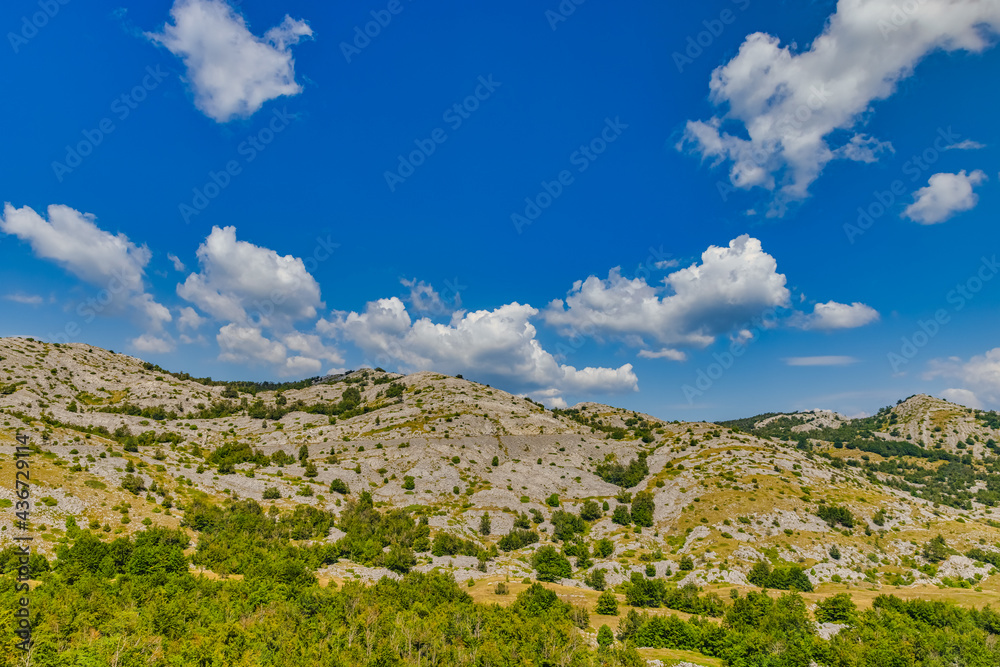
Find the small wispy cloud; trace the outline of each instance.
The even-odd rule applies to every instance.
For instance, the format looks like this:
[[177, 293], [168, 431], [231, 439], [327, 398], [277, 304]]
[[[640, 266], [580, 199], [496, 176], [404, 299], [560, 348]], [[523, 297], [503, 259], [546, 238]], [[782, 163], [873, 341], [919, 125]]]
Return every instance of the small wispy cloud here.
[[831, 355], [825, 356], [791, 357], [783, 359], [788, 366], [832, 366], [847, 365], [856, 363], [859, 359], [849, 356], [842, 356]]
[[12, 294], [8, 294], [3, 297], [6, 300], [27, 305], [41, 305], [44, 301], [43, 297], [36, 295], [32, 295], [20, 293], [14, 293]]
[[972, 140], [965, 140], [960, 142], [946, 146], [944, 150], [977, 150], [985, 148], [985, 144]]

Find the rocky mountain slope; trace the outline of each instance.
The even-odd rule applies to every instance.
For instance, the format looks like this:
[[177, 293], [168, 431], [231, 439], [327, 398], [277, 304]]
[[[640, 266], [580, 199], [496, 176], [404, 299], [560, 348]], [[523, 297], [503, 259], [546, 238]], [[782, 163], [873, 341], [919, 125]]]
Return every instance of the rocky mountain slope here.
[[[639, 572], [702, 585], [746, 586], [754, 563], [802, 567], [813, 584], [835, 587], [962, 586], [977, 603], [996, 595], [999, 578], [992, 564], [965, 556], [972, 549], [998, 556], [1000, 475], [996, 454], [1000, 423], [994, 414], [974, 411], [927, 396], [914, 396], [869, 418], [853, 420], [826, 411], [763, 416], [719, 424], [673, 422], [590, 402], [565, 410], [549, 410], [531, 400], [456, 377], [427, 372], [404, 376], [373, 369], [285, 385], [211, 382], [169, 372], [135, 358], [80, 344], [54, 345], [22, 338], [0, 339], [0, 503], [15, 500], [12, 450], [17, 433], [29, 436], [38, 453], [32, 458], [33, 524], [41, 551], [51, 554], [67, 538], [66, 520], [109, 536], [132, 533], [146, 525], [185, 526], [185, 514], [196, 500], [250, 499], [279, 510], [304, 504], [339, 515], [366, 491], [379, 509], [404, 508], [426, 518], [432, 538], [448, 532], [494, 553], [489, 559], [417, 551], [415, 570], [452, 569], [457, 579], [514, 580], [534, 576], [530, 555], [549, 543], [565, 551], [568, 541], [555, 541], [557, 510], [579, 515], [587, 500], [595, 501], [600, 513], [586, 520], [585, 542], [609, 539], [614, 549], [571, 571], [560, 583], [579, 588], [599, 568], [610, 587]], [[320, 575], [335, 580], [399, 576], [388, 569], [342, 560], [324, 567]], [[615, 509], [635, 510], [634, 499], [645, 490], [653, 497], [652, 526], [614, 522]], [[518, 523], [536, 531], [540, 541], [508, 552], [494, 547]], [[8, 545], [14, 518], [12, 508], [0, 513], [0, 545]], [[945, 552], [928, 555], [924, 547], [939, 533], [945, 540]], [[312, 543], [334, 543], [345, 534], [337, 527]]]

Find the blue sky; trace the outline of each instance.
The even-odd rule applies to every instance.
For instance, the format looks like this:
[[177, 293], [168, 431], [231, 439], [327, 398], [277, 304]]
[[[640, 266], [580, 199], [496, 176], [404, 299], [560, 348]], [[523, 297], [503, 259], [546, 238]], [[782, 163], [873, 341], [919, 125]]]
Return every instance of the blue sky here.
[[885, 0], [797, 3], [733, 0], [693, 3], [512, 2], [489, 6], [404, 0], [332, 6], [314, 1], [147, 0], [141, 3], [10, 0], [0, 10], [2, 70], [11, 102], [3, 106], [0, 241], [0, 334], [89, 343], [135, 355], [172, 369], [220, 378], [286, 379], [369, 365], [407, 372], [426, 368], [465, 376], [560, 406], [593, 399], [674, 419], [714, 419], [820, 407], [859, 415], [921, 391], [992, 409], [1000, 405], [997, 241], [999, 8], [986, 1], [895, 3]]

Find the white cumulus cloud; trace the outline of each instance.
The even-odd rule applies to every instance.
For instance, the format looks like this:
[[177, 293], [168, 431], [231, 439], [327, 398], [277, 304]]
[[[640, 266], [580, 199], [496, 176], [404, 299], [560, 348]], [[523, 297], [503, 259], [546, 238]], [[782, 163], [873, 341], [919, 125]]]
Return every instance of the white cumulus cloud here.
[[994, 0], [923, 0], [913, 3], [900, 3], [896, 0], [840, 0], [819, 36], [804, 49], [781, 44], [778, 37], [759, 32], [748, 35], [736, 56], [713, 72], [709, 85], [711, 101], [719, 110], [711, 119], [688, 121], [678, 149], [688, 149], [715, 164], [729, 163], [729, 180], [735, 189], [766, 188], [774, 193], [768, 216], [782, 215], [788, 203], [806, 198], [809, 188], [830, 161], [840, 159], [870, 162], [892, 146], [859, 130], [874, 102], [891, 97], [900, 81], [910, 76], [921, 59], [936, 50], [981, 52], [994, 44], [991, 33], [1000, 27], [1000, 4]]
[[351, 341], [380, 365], [394, 363], [405, 371], [432, 370], [454, 374], [461, 373], [481, 381], [501, 385], [513, 392], [542, 391], [541, 395], [552, 399], [563, 393], [588, 393], [633, 391], [637, 390], [637, 380], [630, 363], [617, 368], [577, 368], [561, 363], [536, 340], [536, 330], [529, 320], [539, 312], [529, 305], [514, 303], [504, 305], [494, 310], [455, 314], [449, 324], [434, 323], [428, 318], [412, 319], [401, 299], [393, 297], [368, 303], [363, 313], [336, 313], [332, 320], [321, 320], [317, 328], [323, 333]]
[[564, 300], [553, 300], [542, 314], [546, 322], [561, 329], [563, 333], [589, 335], [594, 337], [611, 336], [627, 339], [635, 336], [665, 344], [709, 345], [720, 334], [725, 333], [773, 308], [786, 306], [790, 301], [785, 276], [777, 272], [776, 259], [763, 251], [759, 240], [743, 235], [731, 241], [727, 247], [710, 246], [702, 255], [701, 262], [668, 274], [662, 287], [648, 284], [643, 278], [626, 279], [616, 267], [603, 280], [594, 276], [576, 282]]
[[958, 381], [963, 386], [946, 390], [948, 400], [954, 400], [970, 407], [980, 407], [985, 403], [995, 408], [1000, 406], [1000, 347], [989, 350], [982, 355], [973, 356], [967, 360], [956, 357], [932, 360], [924, 377], [930, 379], [939, 377]]
[[920, 224], [929, 225], [943, 222], [959, 212], [970, 210], [978, 204], [978, 196], [973, 192], [973, 188], [988, 179], [986, 175], [981, 169], [968, 174], [963, 170], [956, 174], [948, 173], [938, 173], [931, 176], [927, 186], [915, 191], [915, 201], [906, 208], [903, 215]]
[[318, 308], [322, 307], [319, 284], [307, 270], [302, 259], [288, 255], [282, 256], [273, 250], [237, 239], [235, 226], [222, 228], [215, 227], [197, 250], [200, 272], [191, 274], [177, 289], [178, 295], [219, 320], [257, 326], [284, 326], [296, 320], [316, 318]]
[[18, 209], [6, 202], [0, 224], [0, 231], [17, 237], [30, 245], [36, 256], [53, 262], [83, 281], [107, 291], [113, 297], [108, 308], [119, 310], [128, 305], [144, 314], [147, 324], [155, 331], [173, 319], [168, 310], [144, 290], [145, 268], [153, 255], [145, 245], [137, 246], [124, 233], [113, 234], [98, 228], [94, 214], [82, 213], [65, 205], [51, 205], [47, 208], [48, 220], [27, 206]]
[[847, 304], [831, 301], [815, 304], [813, 314], [803, 315], [793, 318], [792, 324], [799, 328], [811, 330], [829, 330], [854, 328], [864, 326], [879, 320], [879, 313], [868, 305], [858, 302]]
[[265, 102], [278, 97], [298, 95], [303, 88], [295, 81], [294, 62], [290, 48], [303, 38], [312, 36], [312, 30], [306, 22], [286, 16], [281, 24], [270, 29], [261, 38], [253, 34], [242, 16], [223, 0], [176, 0], [170, 12], [174, 24], [165, 24], [160, 33], [146, 33], [146, 37], [182, 59], [187, 69], [187, 76], [194, 93], [196, 107], [216, 122], [226, 122], [236, 117], [247, 117], [258, 111]]

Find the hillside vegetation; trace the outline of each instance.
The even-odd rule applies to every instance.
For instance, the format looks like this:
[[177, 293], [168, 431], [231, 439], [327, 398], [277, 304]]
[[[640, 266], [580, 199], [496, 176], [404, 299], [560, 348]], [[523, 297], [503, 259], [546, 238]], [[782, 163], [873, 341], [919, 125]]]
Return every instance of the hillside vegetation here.
[[[1, 614], [13, 614], [14, 437], [30, 438], [35, 589], [32, 598], [37, 664], [539, 664], [638, 664], [665, 653], [706, 665], [1000, 664], [996, 638], [1000, 623], [986, 606], [1000, 594], [1000, 416], [917, 395], [860, 420], [825, 411], [766, 415], [718, 423], [680, 423], [591, 402], [558, 411], [470, 380], [427, 372], [404, 376], [373, 368], [292, 383], [219, 382], [165, 370], [141, 360], [80, 344], [58, 345], [14, 337], [0, 340], [0, 506], [0, 563], [7, 563]], [[13, 644], [3, 644], [0, 653], [14, 660]]]

